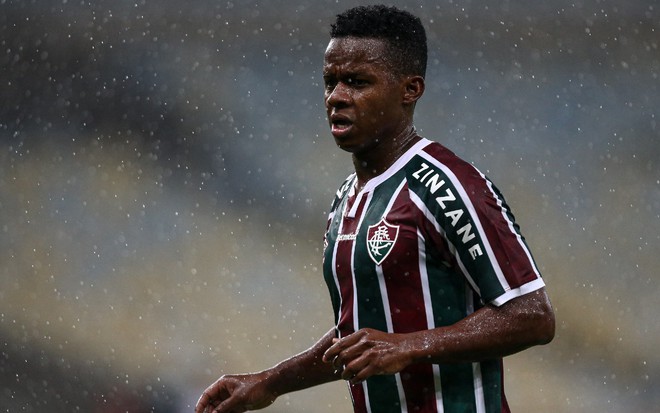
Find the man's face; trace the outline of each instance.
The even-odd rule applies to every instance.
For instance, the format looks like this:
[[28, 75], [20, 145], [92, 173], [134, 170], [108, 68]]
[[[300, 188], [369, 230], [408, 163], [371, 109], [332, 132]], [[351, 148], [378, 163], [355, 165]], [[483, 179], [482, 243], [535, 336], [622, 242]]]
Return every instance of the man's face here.
[[393, 74], [384, 60], [386, 43], [382, 40], [349, 37], [331, 39], [325, 53], [323, 72], [325, 87], [325, 104], [332, 135], [339, 147], [354, 154], [367, 150], [383, 142], [387, 142], [396, 136], [405, 126], [405, 113], [402, 102], [402, 98], [405, 87], [400, 77]]

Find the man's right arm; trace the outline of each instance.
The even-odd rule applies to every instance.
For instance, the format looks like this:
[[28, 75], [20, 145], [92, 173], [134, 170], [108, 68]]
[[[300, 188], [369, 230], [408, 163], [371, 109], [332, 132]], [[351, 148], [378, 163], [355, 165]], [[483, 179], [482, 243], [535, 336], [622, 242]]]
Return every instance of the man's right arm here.
[[322, 361], [323, 354], [332, 345], [336, 330], [330, 329], [314, 346], [303, 352], [279, 363], [274, 367], [260, 372], [236, 375], [225, 375], [221, 377], [203, 392], [195, 408], [195, 413], [220, 413], [234, 411], [254, 410], [261, 409], [271, 404], [281, 395], [339, 379], [340, 375], [331, 364]]

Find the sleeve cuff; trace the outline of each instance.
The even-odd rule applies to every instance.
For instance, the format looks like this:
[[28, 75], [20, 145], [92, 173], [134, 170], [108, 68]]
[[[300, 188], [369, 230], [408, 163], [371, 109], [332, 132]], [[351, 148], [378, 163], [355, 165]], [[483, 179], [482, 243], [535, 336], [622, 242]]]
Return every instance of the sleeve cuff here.
[[538, 278], [517, 288], [506, 291], [505, 293], [493, 299], [490, 303], [498, 307], [515, 298], [532, 292], [543, 288], [545, 284], [542, 278]]

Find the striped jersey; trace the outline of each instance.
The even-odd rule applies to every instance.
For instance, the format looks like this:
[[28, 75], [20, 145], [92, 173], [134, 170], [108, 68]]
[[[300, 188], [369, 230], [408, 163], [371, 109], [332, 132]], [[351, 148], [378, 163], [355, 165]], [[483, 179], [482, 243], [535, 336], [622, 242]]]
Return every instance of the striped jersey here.
[[[356, 193], [357, 177], [352, 173], [339, 189], [331, 207], [324, 243], [323, 271], [333, 305], [338, 336], [344, 337], [362, 328], [371, 328], [386, 332], [405, 333], [455, 324], [487, 303], [498, 305], [545, 286], [511, 212], [499, 191], [482, 173], [441, 145], [422, 138], [382, 174], [368, 181], [362, 190]], [[393, 376], [375, 376], [350, 387], [355, 413], [446, 412], [509, 412], [503, 390], [502, 359], [472, 363], [442, 364], [415, 364]]]

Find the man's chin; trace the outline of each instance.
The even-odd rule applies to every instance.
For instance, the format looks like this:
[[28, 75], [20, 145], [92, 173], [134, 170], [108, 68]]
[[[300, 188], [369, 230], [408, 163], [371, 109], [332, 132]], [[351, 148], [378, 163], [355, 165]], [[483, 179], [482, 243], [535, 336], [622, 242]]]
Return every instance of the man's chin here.
[[351, 148], [352, 148], [356, 145], [352, 145], [350, 137], [344, 134], [340, 134], [334, 132], [334, 130], [332, 134], [336, 145], [341, 149], [348, 152], [352, 152]]
[[352, 145], [345, 143], [337, 143], [337, 146], [344, 151], [353, 155], [353, 157], [361, 158], [365, 154], [369, 152], [371, 148], [363, 144], [359, 145], [358, 144]]
[[360, 139], [356, 139], [352, 136], [345, 134], [338, 135], [333, 133], [333, 135], [336, 145], [342, 150], [355, 155], [369, 150], [373, 148], [378, 145], [378, 140], [364, 142], [364, 141]]
[[339, 148], [346, 152], [350, 153], [354, 153], [358, 152], [362, 149], [362, 145], [357, 145], [353, 144], [349, 141], [340, 141], [336, 139], [335, 138], [335, 142], [338, 148]]

